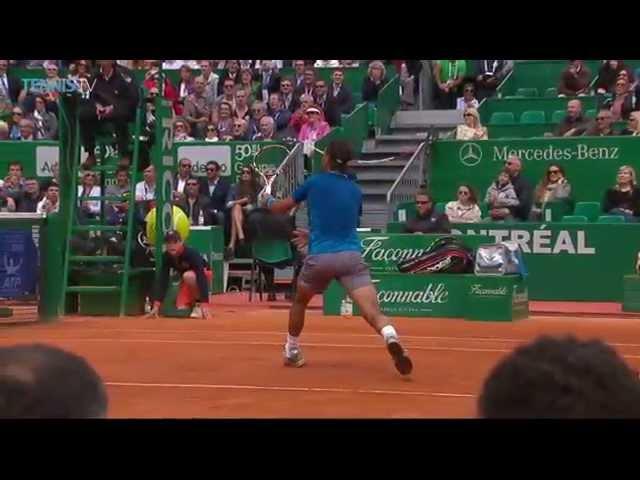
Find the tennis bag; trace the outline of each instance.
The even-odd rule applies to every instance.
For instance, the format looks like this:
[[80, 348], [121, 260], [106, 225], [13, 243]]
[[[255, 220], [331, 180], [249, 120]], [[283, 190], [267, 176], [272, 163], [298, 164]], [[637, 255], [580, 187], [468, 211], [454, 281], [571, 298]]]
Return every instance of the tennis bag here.
[[518, 243], [511, 241], [507, 241], [495, 244], [487, 244], [479, 246], [476, 253], [475, 266], [475, 275], [497, 275], [520, 274], [526, 277], [527, 273], [524, 261], [522, 251]]
[[473, 271], [473, 250], [468, 248], [459, 240], [453, 237], [447, 236], [438, 239], [432, 243], [422, 255], [402, 261], [398, 265], [398, 270], [403, 273], [418, 273], [422, 274], [437, 273], [469, 273]]

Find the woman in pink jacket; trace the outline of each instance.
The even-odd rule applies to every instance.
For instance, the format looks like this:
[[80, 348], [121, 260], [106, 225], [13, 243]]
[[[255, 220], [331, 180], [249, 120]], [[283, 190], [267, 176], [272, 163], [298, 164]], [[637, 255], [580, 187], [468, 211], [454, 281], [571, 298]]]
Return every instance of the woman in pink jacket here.
[[305, 143], [310, 142], [308, 143], [316, 142], [328, 134], [331, 128], [328, 123], [321, 118], [321, 111], [316, 107], [308, 107], [306, 113], [308, 121], [302, 126], [298, 135], [298, 140]]

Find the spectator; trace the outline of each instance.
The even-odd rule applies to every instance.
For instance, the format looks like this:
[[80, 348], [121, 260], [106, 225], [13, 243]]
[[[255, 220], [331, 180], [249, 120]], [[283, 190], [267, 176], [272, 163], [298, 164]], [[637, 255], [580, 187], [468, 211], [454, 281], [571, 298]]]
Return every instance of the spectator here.
[[624, 77], [621, 77], [616, 80], [614, 92], [611, 100], [607, 101], [605, 104], [611, 111], [613, 121], [628, 120], [630, 113], [634, 110], [635, 104], [635, 100], [628, 79]]
[[294, 91], [294, 96], [298, 99], [302, 94], [313, 95], [314, 91], [315, 79], [315, 69], [311, 67], [307, 67], [304, 71], [303, 83], [297, 87]]
[[259, 126], [259, 133], [255, 135], [252, 139], [254, 141], [271, 141], [276, 140], [275, 134], [276, 134], [275, 122], [273, 118], [269, 116], [264, 116], [260, 119]]
[[41, 199], [40, 189], [38, 181], [33, 176], [25, 179], [23, 191], [19, 192], [15, 197], [15, 212], [29, 212], [33, 213], [37, 211], [38, 204]]
[[161, 73], [159, 70], [160, 61], [152, 61], [151, 67], [145, 75], [144, 86], [149, 92], [150, 97], [154, 97], [162, 92], [163, 98], [171, 102], [172, 101], [174, 114], [178, 116], [182, 115], [183, 111], [183, 106], [180, 102], [179, 94], [177, 89], [169, 80], [167, 76]]
[[22, 102], [26, 96], [26, 92], [23, 87], [20, 79], [11, 75], [8, 70], [9, 64], [9, 60], [0, 60], [0, 114], [7, 111], [15, 105]]
[[640, 111], [635, 111], [630, 114], [627, 128], [620, 133], [623, 135], [640, 136]]
[[468, 72], [467, 62], [464, 60], [436, 60], [433, 64], [433, 75], [436, 86], [434, 93], [437, 106], [441, 109], [451, 109], [455, 108], [457, 95], [456, 94], [459, 87], [462, 83]]
[[373, 61], [369, 66], [367, 77], [364, 77], [362, 89], [362, 100], [365, 102], [377, 102], [378, 94], [379, 92], [386, 82], [385, 75], [386, 77], [386, 69], [381, 61]]
[[241, 84], [240, 65], [238, 60], [227, 60], [225, 64], [225, 69], [222, 74], [218, 87], [218, 96], [223, 94], [222, 86], [227, 79], [229, 79], [235, 84]]
[[559, 123], [554, 132], [554, 136], [561, 137], [565, 137], [578, 136], [584, 134], [588, 127], [588, 120], [583, 116], [582, 101], [575, 99], [569, 101], [567, 104], [567, 115], [560, 124]]
[[220, 176], [221, 167], [219, 163], [215, 161], [209, 161], [206, 165], [206, 178], [202, 179], [200, 191], [208, 198], [209, 212], [209, 217], [212, 224], [222, 226], [226, 225], [225, 224], [226, 199], [229, 194], [231, 186], [228, 181]]
[[477, 90], [477, 99], [480, 101], [486, 98], [494, 96], [498, 87], [511, 70], [509, 61], [505, 60], [476, 60], [474, 66], [475, 83]]
[[[299, 109], [295, 111], [291, 117], [289, 125], [294, 131], [296, 135], [298, 135], [302, 127], [308, 120], [306, 113], [307, 109], [314, 105], [313, 97], [306, 95], [300, 97], [301, 105]], [[324, 121], [324, 116], [325, 115], [321, 114], [321, 120]]]
[[7, 123], [3, 121], [0, 121], [0, 141], [7, 140], [9, 140], [9, 127]]
[[36, 139], [41, 140], [53, 140], [57, 138], [57, 130], [58, 128], [56, 115], [46, 110], [46, 101], [42, 95], [37, 95], [35, 99], [35, 108], [32, 114], [28, 119], [34, 123], [35, 127]]
[[484, 382], [478, 401], [479, 415], [484, 418], [529, 418], [533, 419], [548, 418], [640, 418], [640, 383], [636, 372], [632, 370], [615, 350], [600, 340], [583, 341], [570, 336], [562, 338], [543, 336], [532, 342], [518, 347], [494, 366]]
[[233, 108], [232, 104], [226, 101], [224, 101], [218, 104], [217, 113], [214, 115], [216, 127], [218, 131], [219, 136], [224, 137], [232, 134], [234, 119], [232, 116]]
[[259, 133], [260, 119], [267, 114], [267, 107], [266, 103], [257, 101], [252, 104], [252, 117], [249, 122], [247, 128], [247, 134], [248, 138], [252, 138]]
[[[324, 112], [327, 108], [328, 98], [328, 89], [326, 81], [322, 79], [318, 79], [315, 83], [314, 88], [314, 93], [312, 99], [316, 106]], [[310, 97], [307, 95], [302, 95], [300, 101], [302, 103], [302, 97]]]
[[485, 200], [490, 210], [490, 216], [492, 220], [509, 220], [514, 218], [513, 209], [519, 206], [520, 202], [517, 195], [507, 170], [503, 170], [498, 176], [497, 180], [491, 184], [486, 193]]
[[[341, 124], [341, 115], [348, 114], [354, 109], [352, 92], [344, 83], [344, 72], [342, 68], [338, 68], [333, 71], [332, 78], [332, 83], [329, 88], [326, 108], [323, 109], [326, 114], [327, 120], [330, 126], [337, 126]], [[384, 78], [384, 66], [382, 75]], [[363, 101], [367, 101], [363, 96]]]
[[463, 110], [470, 108], [478, 109], [479, 103], [475, 96], [475, 86], [471, 83], [465, 83], [463, 90], [463, 96], [457, 99], [456, 108], [458, 110]]
[[5, 183], [4, 188], [11, 194], [16, 194], [23, 190], [25, 180], [23, 176], [23, 167], [21, 163], [17, 161], [11, 161], [8, 166], [8, 175], [4, 178]]
[[34, 135], [34, 131], [35, 129], [33, 121], [27, 119], [23, 119], [19, 121], [20, 138], [17, 140], [24, 141], [35, 141], [36, 139]]
[[204, 94], [210, 105], [214, 102], [217, 96], [219, 80], [220, 78], [213, 70], [213, 64], [211, 60], [201, 60], [199, 64], [201, 71], [201, 75], [205, 81], [205, 92]]
[[88, 60], [74, 60], [70, 65], [68, 74], [67, 78], [75, 80], [87, 79], [90, 78], [90, 65]]
[[179, 163], [178, 172], [174, 175], [173, 186], [173, 196], [174, 200], [182, 199], [184, 197], [186, 185], [189, 179], [194, 178], [192, 172], [193, 169], [191, 160], [188, 158], [180, 158]]
[[571, 60], [567, 68], [562, 72], [559, 86], [558, 88], [559, 96], [583, 96], [588, 94], [591, 77], [591, 72], [584, 64], [584, 60]]
[[250, 118], [250, 108], [248, 102], [248, 95], [247, 91], [242, 88], [238, 88], [235, 93], [235, 107], [233, 115], [234, 119], [242, 119], [248, 121]]
[[184, 118], [189, 124], [194, 138], [201, 139], [205, 136], [205, 128], [209, 121], [211, 116], [211, 104], [205, 95], [206, 83], [204, 77], [200, 76], [194, 80], [194, 91], [186, 99], [184, 103]]
[[[62, 79], [59, 76], [59, 69], [58, 65], [53, 62], [47, 62], [43, 65], [44, 67], [47, 81], [55, 85]], [[58, 108], [57, 106], [57, 102], [60, 96], [60, 93], [56, 91], [47, 91], [44, 95], [47, 110], [57, 113]], [[29, 109], [31, 108], [29, 105]]]
[[404, 226], [405, 233], [450, 233], [450, 227], [448, 217], [444, 214], [435, 213], [433, 206], [433, 201], [430, 195], [423, 191], [418, 191], [415, 197], [417, 213], [415, 218], [408, 219]]
[[293, 63], [294, 71], [293, 86], [294, 90], [299, 88], [304, 84], [304, 80], [305, 64], [304, 60], [294, 60]]
[[257, 196], [261, 189], [257, 176], [251, 167], [243, 167], [239, 181], [230, 188], [226, 204], [227, 208], [230, 212], [231, 216], [231, 234], [229, 243], [225, 252], [225, 257], [227, 260], [234, 257], [236, 243], [244, 245], [245, 236], [243, 228], [244, 218], [245, 214], [254, 208], [257, 203]]
[[629, 71], [629, 68], [625, 65], [623, 60], [605, 60], [603, 64], [599, 69], [598, 78], [595, 85], [596, 93], [599, 94], [613, 93], [618, 75], [623, 71]]
[[[215, 104], [217, 108], [222, 102], [226, 102], [230, 104], [232, 109], [235, 109], [235, 83], [230, 79], [225, 79], [222, 84], [222, 86], [224, 93], [217, 98]], [[246, 92], [244, 88], [242, 89]]]
[[205, 142], [217, 142], [220, 140], [218, 135], [218, 131], [216, 125], [210, 122], [207, 126], [206, 131]]
[[445, 213], [450, 223], [478, 223], [481, 219], [482, 215], [474, 189], [469, 184], [461, 184], [458, 188], [456, 201], [448, 202], [445, 207]]
[[550, 164], [544, 177], [537, 187], [534, 193], [534, 204], [531, 210], [530, 219], [534, 221], [542, 220], [543, 211], [547, 204], [557, 202], [569, 202], [571, 195], [571, 185], [566, 179], [564, 170], [562, 166], [557, 164]]
[[416, 77], [409, 72], [406, 63], [403, 62], [400, 67], [400, 92], [401, 110], [407, 110], [412, 109], [416, 102], [417, 81]]
[[179, 104], [182, 105], [179, 115], [183, 115], [184, 103], [188, 96], [194, 92], [194, 82], [192, 76], [192, 70], [190, 66], [186, 65], [182, 65], [179, 70], [180, 80], [177, 87], [178, 99]]
[[284, 106], [281, 95], [277, 92], [270, 95], [269, 100], [269, 114], [275, 122], [277, 132], [283, 130], [288, 126], [291, 116], [291, 112], [285, 109]]
[[612, 128], [613, 118], [611, 111], [605, 108], [601, 108], [596, 117], [594, 125], [587, 129], [583, 135], [586, 136], [612, 136], [617, 135]]
[[308, 121], [303, 124], [298, 135], [298, 141], [305, 143], [305, 154], [309, 156], [313, 154], [313, 147], [316, 142], [328, 134], [331, 129], [327, 122], [321, 120], [321, 113], [319, 109], [315, 107], [311, 107], [306, 110]]
[[280, 91], [281, 78], [277, 70], [274, 66], [272, 60], [262, 60], [260, 67], [261, 88], [260, 91], [260, 100], [265, 101], [272, 94]]
[[239, 88], [243, 89], [246, 93], [247, 97], [247, 103], [251, 103], [257, 100], [262, 97], [262, 89], [260, 83], [254, 80], [252, 71], [248, 69], [245, 69], [240, 72], [240, 84], [234, 88]]
[[82, 177], [82, 184], [78, 186], [78, 204], [81, 209], [82, 215], [87, 218], [95, 218], [99, 216], [101, 212], [101, 202], [98, 200], [88, 200], [89, 198], [101, 196], [101, 190], [100, 186], [96, 185], [97, 176], [95, 172], [89, 171], [84, 171]]
[[36, 211], [38, 213], [43, 213], [47, 214], [56, 213], [59, 211], [59, 185], [52, 183], [47, 188], [46, 194], [42, 200], [38, 203]]
[[477, 109], [467, 107], [463, 114], [464, 124], [457, 126], [456, 132], [455, 136], [456, 140], [488, 140], [488, 132], [486, 128], [481, 125], [478, 111]]
[[130, 191], [128, 167], [120, 166], [116, 171], [116, 184], [107, 186], [106, 191], [106, 196], [117, 197], [125, 197], [120, 201], [106, 201], [106, 216], [107, 224], [112, 225], [126, 225], [128, 208], [129, 204], [128, 199]]
[[156, 187], [155, 170], [153, 165], [149, 165], [143, 172], [143, 180], [137, 183], [135, 190], [136, 211], [139, 221], [143, 220], [151, 209], [155, 204], [155, 191]]
[[505, 163], [505, 169], [509, 174], [511, 182], [515, 190], [516, 195], [519, 200], [520, 206], [511, 209], [514, 217], [524, 221], [528, 218], [532, 202], [533, 188], [526, 178], [522, 177], [522, 164], [520, 158], [512, 154]]
[[181, 118], [177, 118], [174, 122], [174, 141], [179, 142], [194, 141], [194, 138], [190, 136], [190, 129], [188, 123]]
[[221, 139], [224, 141], [246, 141], [251, 139], [247, 135], [248, 122], [243, 119], [234, 119], [233, 124], [233, 128], [231, 132]]
[[637, 222], [640, 215], [640, 190], [637, 186], [635, 170], [631, 166], [623, 165], [618, 170], [616, 185], [606, 191], [603, 204], [603, 210], [608, 214], [624, 216], [626, 221]]
[[0, 419], [78, 419], [103, 418], [107, 416], [108, 401], [105, 385], [97, 373], [85, 359], [75, 354], [64, 351], [56, 347], [39, 344], [31, 344], [0, 348]]
[[9, 140], [20, 140], [20, 132], [19, 123], [24, 117], [24, 112], [22, 108], [15, 105], [12, 109], [12, 114], [8, 124], [9, 128]]
[[185, 197], [178, 201], [176, 205], [184, 211], [190, 221], [191, 225], [211, 225], [212, 223], [210, 216], [210, 207], [208, 197], [200, 194], [200, 181], [193, 177], [192, 177], [187, 180], [185, 193]]
[[132, 120], [131, 115], [131, 107], [134, 100], [129, 85], [122, 75], [115, 70], [113, 60], [100, 60], [100, 72], [92, 79], [93, 86], [89, 99], [83, 101], [80, 107], [79, 114], [83, 147], [88, 154], [83, 165], [84, 169], [89, 169], [96, 164], [95, 151], [95, 134], [101, 124], [110, 123], [114, 125], [115, 129], [118, 151], [121, 158], [121, 164], [128, 166], [130, 161], [129, 152], [129, 144], [130, 140], [128, 126], [128, 122]]
[[280, 90], [285, 108], [292, 112], [296, 112], [300, 100], [293, 95], [293, 81], [288, 78], [283, 78], [280, 85]]

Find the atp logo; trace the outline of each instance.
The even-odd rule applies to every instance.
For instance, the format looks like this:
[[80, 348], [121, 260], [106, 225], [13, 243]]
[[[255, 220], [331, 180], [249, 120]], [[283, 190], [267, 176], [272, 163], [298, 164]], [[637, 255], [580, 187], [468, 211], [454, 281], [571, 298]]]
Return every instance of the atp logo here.
[[7, 276], [17, 276], [21, 268], [23, 263], [23, 259], [21, 257], [19, 260], [15, 261], [10, 258], [9, 255], [5, 255], [3, 261], [3, 269]]
[[471, 167], [475, 166], [481, 162], [482, 156], [482, 149], [478, 144], [474, 143], [466, 143], [460, 147], [459, 154], [459, 158], [462, 163], [466, 166]]

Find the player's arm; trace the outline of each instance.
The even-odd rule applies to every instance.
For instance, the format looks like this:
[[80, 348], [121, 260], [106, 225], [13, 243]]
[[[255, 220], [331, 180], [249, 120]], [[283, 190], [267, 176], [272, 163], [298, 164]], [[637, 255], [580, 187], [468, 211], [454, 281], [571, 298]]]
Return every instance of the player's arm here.
[[307, 200], [309, 190], [314, 180], [312, 177], [294, 191], [291, 197], [281, 200], [277, 200], [267, 193], [263, 201], [266, 206], [271, 212], [279, 214], [288, 213], [295, 208], [299, 204]]
[[272, 202], [267, 201], [268, 208], [271, 212], [279, 214], [288, 213], [294, 208], [296, 207], [297, 203], [292, 196], [287, 198], [279, 201], [272, 198]]

